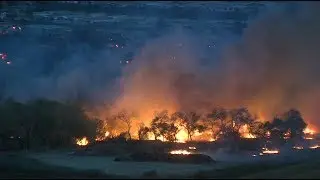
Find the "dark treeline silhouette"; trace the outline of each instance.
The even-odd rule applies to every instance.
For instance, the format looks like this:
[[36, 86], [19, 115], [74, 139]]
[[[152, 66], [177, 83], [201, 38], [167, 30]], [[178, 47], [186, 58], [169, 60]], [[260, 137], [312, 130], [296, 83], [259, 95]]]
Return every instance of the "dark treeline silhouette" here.
[[76, 138], [80, 138], [85, 136], [91, 139], [95, 138], [98, 124], [96, 120], [90, 120], [79, 105], [70, 103], [64, 103], [42, 99], [40, 99], [24, 103], [17, 102], [11, 99], [3, 101], [0, 105], [0, 147], [7, 148], [13, 144], [14, 144], [15, 148], [24, 149], [29, 149], [43, 147], [52, 148], [65, 147], [74, 144]]

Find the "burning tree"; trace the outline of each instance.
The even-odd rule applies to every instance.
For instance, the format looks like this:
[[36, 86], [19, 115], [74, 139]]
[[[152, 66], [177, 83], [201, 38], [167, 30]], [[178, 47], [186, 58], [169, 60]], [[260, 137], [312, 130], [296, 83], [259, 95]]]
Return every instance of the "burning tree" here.
[[96, 123], [97, 121], [97, 132], [96, 130], [97, 135], [96, 140], [100, 141], [103, 140], [109, 136], [108, 125], [106, 121], [107, 120], [103, 120], [96, 118], [95, 119]]
[[269, 122], [263, 123], [264, 122], [255, 121], [249, 125], [249, 131], [254, 135], [259, 138], [266, 138], [269, 130]]
[[214, 139], [215, 138], [220, 134], [221, 134], [226, 131], [227, 125], [226, 118], [227, 120], [227, 111], [223, 108], [221, 108], [217, 107], [219, 108], [214, 108], [211, 113], [208, 114], [206, 119], [205, 119], [204, 123], [208, 128], [211, 132]]
[[183, 112], [177, 112], [173, 115], [176, 119], [177, 117], [180, 121], [180, 126], [184, 127], [187, 132], [188, 136], [188, 140], [192, 140], [192, 136], [198, 131], [198, 132], [202, 132], [205, 130], [205, 126], [203, 126], [200, 122], [201, 118], [202, 117], [194, 112], [187, 112], [189, 113]]
[[290, 134], [290, 137], [292, 138], [299, 137], [297, 138], [302, 138], [303, 136], [303, 131], [307, 126], [307, 125], [304, 121], [302, 117], [300, 112], [299, 111], [294, 109], [290, 109], [289, 111], [284, 114], [284, 125], [288, 132], [289, 130]]
[[292, 109], [288, 111], [281, 117], [283, 118], [277, 117], [276, 116], [270, 125], [271, 138], [274, 139], [272, 140], [287, 138], [296, 138], [294, 137], [302, 138], [303, 136], [303, 131], [307, 126], [307, 125], [304, 121], [299, 111], [294, 109]]
[[151, 123], [151, 131], [153, 132], [155, 139], [155, 140], [159, 138], [158, 137], [162, 136], [163, 138], [169, 141], [174, 141], [176, 140], [176, 136], [178, 132], [178, 128], [174, 125], [175, 120], [174, 118], [169, 116], [168, 111], [167, 112], [166, 110], [159, 113], [157, 113]]
[[144, 124], [141, 124], [138, 131], [138, 136], [139, 140], [146, 140], [148, 139], [148, 135], [150, 131], [151, 133], [151, 130], [148, 126], [147, 128]]
[[164, 137], [166, 139], [171, 142], [173, 142], [177, 140], [176, 136], [178, 132], [178, 128], [172, 123], [164, 123], [160, 125], [160, 127], [162, 130], [162, 134]]
[[117, 119], [118, 119], [123, 122], [124, 122], [127, 128], [126, 132], [129, 137], [129, 139], [133, 138], [131, 136], [131, 131], [133, 119], [136, 117], [134, 113], [131, 112], [131, 113], [125, 110], [120, 111], [114, 118]]
[[230, 128], [230, 123], [228, 127], [227, 128], [225, 134], [224, 132], [224, 137], [228, 138], [230, 137], [237, 142], [240, 137], [240, 129], [245, 126], [250, 126], [254, 121], [254, 119], [250, 113], [247, 108], [240, 108], [236, 109], [232, 109], [229, 113], [231, 118], [231, 126]]

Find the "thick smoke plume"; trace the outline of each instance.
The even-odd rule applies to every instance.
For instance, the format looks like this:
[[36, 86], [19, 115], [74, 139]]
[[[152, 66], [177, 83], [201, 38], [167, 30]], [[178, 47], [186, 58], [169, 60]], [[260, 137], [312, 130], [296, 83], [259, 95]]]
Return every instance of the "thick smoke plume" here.
[[[216, 106], [229, 108], [245, 106], [265, 120], [269, 120], [275, 115], [291, 108], [299, 109], [307, 122], [314, 126], [319, 126], [317, 104], [320, 100], [320, 84], [317, 78], [320, 71], [320, 52], [318, 48], [320, 44], [320, 7], [318, 2], [302, 4], [301, 8], [288, 10], [284, 9], [266, 14], [249, 23], [240, 40], [224, 49], [220, 58], [209, 57], [210, 63], [205, 63], [201, 60], [205, 52], [202, 48], [205, 41], [197, 35], [182, 30], [147, 43], [123, 71], [121, 78], [107, 81], [107, 77], [116, 77], [120, 68], [119, 61], [122, 54], [114, 54], [110, 51], [90, 49], [87, 44], [73, 44], [65, 45], [64, 50], [73, 53], [60, 63], [59, 53], [51, 49], [43, 50], [39, 43], [40, 39], [34, 39], [32, 43], [24, 43], [20, 38], [9, 42], [1, 41], [1, 47], [5, 46], [9, 50], [7, 55], [18, 54], [24, 59], [12, 58], [12, 65], [0, 65], [1, 94], [5, 97], [13, 97], [22, 101], [42, 97], [59, 100], [74, 100], [80, 97], [100, 105], [100, 100], [112, 105], [108, 108], [100, 106], [97, 110], [101, 116], [123, 109], [137, 112], [140, 116], [139, 120], [146, 123], [150, 122], [154, 112], [166, 109], [170, 111], [183, 110], [194, 110], [205, 112]], [[48, 66], [46, 59], [48, 53], [55, 58], [54, 63]], [[51, 67], [50, 71], [45, 69]]]
[[206, 111], [215, 106], [222, 106], [228, 108], [247, 106], [252, 112], [257, 114], [261, 119], [270, 120], [274, 116], [291, 108], [299, 109], [307, 122], [314, 126], [319, 126], [317, 104], [320, 100], [319, 82], [317, 80], [320, 70], [320, 53], [318, 49], [320, 42], [319, 3], [303, 6], [299, 9], [288, 11], [284, 10], [270, 13], [259, 18], [250, 24], [239, 41], [226, 49], [221, 59], [211, 59], [217, 63], [210, 66], [202, 66], [199, 57], [202, 52], [197, 48], [197, 42], [180, 32], [168, 37], [158, 39], [147, 45], [124, 72], [122, 82], [123, 93], [114, 104], [117, 110], [123, 108], [138, 112], [142, 116], [140, 120], [150, 122], [151, 116], [155, 110], [167, 109], [172, 111], [177, 110], [200, 110]]

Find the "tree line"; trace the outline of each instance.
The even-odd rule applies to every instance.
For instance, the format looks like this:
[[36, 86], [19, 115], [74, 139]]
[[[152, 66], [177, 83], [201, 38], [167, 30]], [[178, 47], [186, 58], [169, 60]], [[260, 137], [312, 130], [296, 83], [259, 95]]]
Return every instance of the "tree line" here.
[[[104, 137], [105, 133], [108, 129], [106, 120], [93, 119], [87, 116], [83, 108], [78, 103], [65, 103], [43, 99], [39, 99], [23, 103], [15, 101], [11, 98], [0, 102], [0, 146], [11, 140], [18, 142], [20, 147], [27, 149], [39, 147], [57, 148], [74, 145], [77, 138], [87, 137], [91, 143], [98, 137]], [[228, 110], [224, 108], [217, 107], [207, 114], [201, 114], [194, 112], [187, 112], [181, 111], [170, 114], [167, 110], [156, 113], [149, 126], [141, 125], [137, 133], [140, 140], [149, 139], [151, 133], [155, 139], [164, 138], [169, 141], [176, 142], [178, 133], [182, 128], [187, 132], [188, 140], [192, 140], [197, 132], [210, 132], [212, 138], [223, 140], [235, 140], [240, 138], [239, 130], [242, 126], [247, 125], [251, 134], [259, 138], [265, 138], [268, 136], [275, 138], [283, 138], [285, 133], [290, 132], [290, 138], [296, 137], [301, 138], [307, 125], [298, 110], [292, 109], [279, 116], [275, 117], [272, 122], [262, 122], [255, 116], [250, 113], [247, 108], [239, 108]], [[118, 122], [123, 122], [126, 128], [125, 132], [121, 133], [118, 137], [124, 136], [128, 139], [132, 138], [131, 133], [134, 119], [139, 119], [137, 114], [124, 110], [109, 118], [115, 119]]]
[[7, 99], [0, 104], [0, 139], [3, 145], [10, 140], [17, 142], [21, 148], [29, 149], [39, 147], [45, 147], [52, 148], [69, 146], [75, 143], [75, 138], [87, 137], [90, 139], [94, 139], [96, 135], [96, 130], [98, 125], [98, 121], [92, 120], [88, 117], [80, 106], [74, 103], [62, 103], [60, 102], [42, 99], [35, 100], [24, 103], [17, 102], [11, 99]]
[[[304, 121], [300, 112], [295, 109], [291, 109], [279, 116], [274, 117], [273, 121], [261, 122], [258, 117], [251, 114], [247, 108], [239, 108], [228, 110], [224, 108], [218, 107], [206, 114], [199, 114], [195, 112], [185, 112], [181, 111], [169, 114], [167, 110], [155, 113], [155, 115], [151, 122], [150, 126], [141, 125], [138, 131], [138, 136], [141, 141], [150, 138], [149, 134], [151, 133], [156, 141], [160, 137], [172, 142], [177, 140], [177, 135], [181, 127], [187, 132], [188, 140], [192, 140], [196, 132], [202, 133], [206, 131], [209, 132], [214, 139], [227, 140], [236, 140], [241, 137], [240, 130], [243, 126], [247, 126], [250, 134], [251, 134], [258, 138], [271, 138], [275, 139], [288, 138], [303, 138], [303, 131], [307, 126], [306, 122]], [[124, 122], [126, 124], [127, 130], [121, 135], [126, 135], [130, 140], [131, 136], [132, 119], [139, 119], [132, 114], [125, 110], [124, 110], [117, 114], [114, 118]], [[288, 137], [284, 136], [288, 133]]]

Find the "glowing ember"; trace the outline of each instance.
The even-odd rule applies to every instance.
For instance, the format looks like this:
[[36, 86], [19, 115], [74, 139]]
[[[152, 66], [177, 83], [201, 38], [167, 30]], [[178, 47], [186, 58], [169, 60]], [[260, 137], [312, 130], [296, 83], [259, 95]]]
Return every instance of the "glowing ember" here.
[[270, 150], [266, 148], [263, 148], [263, 149], [262, 153], [265, 154], [278, 154], [279, 152], [279, 150], [274, 149], [276, 150]]
[[178, 154], [187, 155], [192, 153], [186, 150], [174, 150], [169, 153], [171, 154]]
[[270, 137], [271, 136], [271, 132], [269, 131], [266, 132], [267, 137]]
[[309, 140], [315, 139], [312, 137], [304, 137], [304, 139]]
[[289, 131], [285, 133], [284, 134], [284, 139], [289, 139], [291, 135], [291, 132]]
[[305, 149], [301, 146], [295, 146], [292, 148], [299, 150]]
[[320, 146], [319, 145], [315, 145], [308, 148], [312, 149], [316, 149], [320, 148]]
[[85, 137], [81, 139], [77, 139], [76, 142], [76, 144], [80, 146], [86, 146], [89, 142], [86, 137]]
[[106, 139], [110, 134], [109, 130], [108, 132], [107, 130], [104, 135], [106, 136], [102, 137], [104, 136], [100, 137], [102, 136], [99, 137], [96, 137], [95, 141], [102, 141]]
[[189, 149], [194, 150], [196, 150], [196, 147], [189, 147]]

